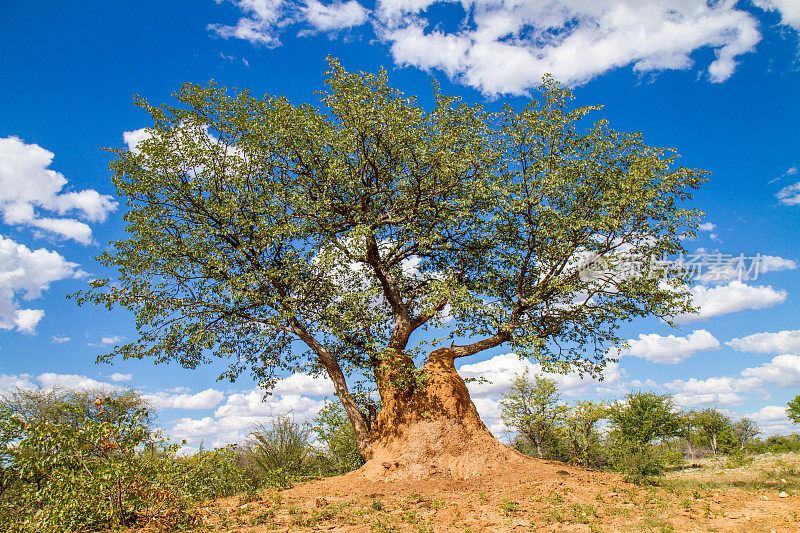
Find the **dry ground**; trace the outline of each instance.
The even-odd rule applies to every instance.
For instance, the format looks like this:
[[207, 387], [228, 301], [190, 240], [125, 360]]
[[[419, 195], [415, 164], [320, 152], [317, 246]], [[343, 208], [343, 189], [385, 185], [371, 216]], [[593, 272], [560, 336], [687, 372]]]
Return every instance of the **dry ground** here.
[[254, 499], [241, 497], [209, 502], [198, 509], [203, 516], [203, 531], [255, 532], [298, 532], [315, 531], [380, 533], [397, 532], [528, 532], [537, 531], [640, 532], [702, 531], [733, 532], [800, 532], [800, 454], [786, 454], [777, 456], [769, 454], [755, 457], [750, 464], [733, 464], [712, 460], [699, 462], [701, 466], [671, 473], [658, 487], [626, 484], [619, 476], [533, 459], [523, 468], [501, 471], [470, 480], [458, 480], [434, 477], [425, 481], [369, 482], [357, 473], [306, 483], [281, 492], [262, 492]]

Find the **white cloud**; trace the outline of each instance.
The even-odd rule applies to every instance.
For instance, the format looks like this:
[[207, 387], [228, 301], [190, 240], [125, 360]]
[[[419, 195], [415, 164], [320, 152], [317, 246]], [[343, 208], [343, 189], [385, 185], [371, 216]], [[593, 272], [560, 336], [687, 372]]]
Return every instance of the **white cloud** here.
[[395, 3], [381, 2], [379, 12], [383, 17], [379, 35], [391, 44], [391, 52], [397, 64], [444, 71], [452, 78], [490, 95], [504, 93], [523, 94], [539, 84], [544, 73], [552, 73], [556, 79], [572, 85], [581, 84], [610, 70], [631, 65], [636, 73], [689, 68], [693, 66], [692, 52], [705, 48], [713, 49], [717, 58], [707, 67], [711, 81], [723, 81], [733, 74], [739, 56], [753, 50], [760, 37], [755, 18], [728, 1], [711, 4], [696, 1], [564, 0], [557, 2], [504, 3], [482, 0], [463, 1], [465, 21], [455, 32], [444, 32], [427, 12], [427, 6], [438, 2], [427, 2], [415, 11]]
[[775, 357], [770, 362], [758, 367], [748, 368], [742, 371], [741, 374], [744, 378], [755, 379], [763, 383], [768, 383], [777, 385], [780, 389], [786, 389], [794, 387], [800, 387], [800, 356], [791, 354], [783, 354]]
[[[241, 17], [235, 25], [211, 24], [207, 28], [221, 37], [226, 38], [235, 38], [247, 40], [253, 44], [275, 47], [280, 45], [279, 35], [283, 27], [290, 23], [295, 16], [296, 7], [285, 0], [232, 0], [246, 16]], [[222, 0], [216, 0], [219, 4]]]
[[86, 223], [73, 218], [55, 218], [51, 216], [43, 216], [38, 212], [42, 210], [61, 215], [72, 213], [89, 222], [104, 222], [109, 213], [115, 210], [118, 204], [112, 197], [90, 189], [74, 192], [63, 191], [68, 181], [62, 174], [48, 168], [55, 154], [35, 144], [27, 144], [17, 137], [0, 138], [0, 209], [5, 225], [25, 225], [44, 230], [87, 245], [92, 241], [92, 230]]
[[753, 0], [754, 5], [768, 11], [775, 11], [779, 13], [781, 17], [781, 23], [790, 26], [799, 31], [800, 31], [800, 4], [795, 0]]
[[312, 376], [302, 373], [295, 373], [288, 377], [280, 379], [272, 390], [273, 394], [283, 395], [287, 394], [317, 396], [322, 396], [335, 394], [333, 384], [327, 377], [321, 376]]
[[778, 272], [778, 271], [793, 270], [799, 267], [797, 261], [776, 256], [763, 255], [759, 255], [759, 273]]
[[126, 374], [118, 373], [119, 372], [111, 374], [110, 379], [115, 382], [120, 382], [131, 381], [133, 377], [132, 374]]
[[782, 204], [787, 205], [796, 205], [800, 204], [800, 181], [791, 185], [787, 186], [781, 189], [776, 195]]
[[344, 2], [338, 0], [325, 4], [317, 0], [231, 0], [238, 6], [243, 15], [235, 25], [211, 24], [207, 28], [223, 38], [236, 38], [246, 40], [255, 45], [261, 45], [272, 48], [280, 45], [280, 34], [289, 26], [296, 23], [302, 23], [312, 29], [300, 31], [300, 36], [317, 31], [326, 32], [333, 32], [362, 25], [368, 20], [369, 11], [356, 0], [351, 0]]
[[147, 128], [141, 128], [136, 130], [123, 132], [123, 140], [128, 147], [129, 151], [136, 155], [140, 153], [138, 146], [142, 142], [152, 137]]
[[744, 399], [742, 393], [749, 392], [759, 386], [759, 382], [755, 380], [745, 380], [733, 377], [713, 377], [702, 380], [691, 378], [687, 380], [676, 380], [665, 385], [667, 389], [673, 392], [675, 401], [678, 405], [685, 406], [710, 405], [731, 405], [741, 403]]
[[788, 420], [786, 415], [787, 407], [783, 406], [768, 405], [763, 407], [757, 412], [751, 413], [745, 416], [756, 421], [765, 423], [772, 422], [784, 421]]
[[[734, 256], [718, 252], [709, 254], [705, 252], [697, 252], [693, 255], [700, 258], [706, 262], [707, 270], [699, 272], [695, 279], [703, 283], [720, 283], [732, 281], [754, 281], [761, 275], [769, 273], [795, 269], [799, 266], [796, 261], [776, 256], [758, 254], [751, 257], [746, 257], [742, 254], [738, 256]], [[691, 263], [687, 261], [686, 268], [692, 268]], [[714, 234], [710, 234], [710, 238], [714, 239]]]
[[776, 290], [770, 285], [751, 286], [738, 281], [732, 281], [728, 284], [712, 287], [700, 285], [692, 287], [690, 291], [694, 305], [700, 310], [697, 314], [686, 314], [680, 315], [675, 319], [681, 324], [748, 309], [760, 309], [773, 306], [783, 302], [787, 296], [787, 292], [783, 290]]
[[359, 26], [367, 21], [369, 12], [355, 0], [351, 0], [346, 2], [334, 2], [328, 5], [323, 4], [317, 0], [306, 0], [306, 6], [302, 8], [302, 12], [309, 24], [317, 30], [324, 32], [329, 32]]
[[12, 375], [0, 374], [0, 393], [12, 392], [18, 389], [26, 390], [35, 389], [36, 385], [33, 381], [33, 376], [29, 374]]
[[211, 388], [195, 394], [179, 393], [181, 394], [171, 394], [162, 392], [151, 394], [145, 394], [144, 398], [149, 401], [152, 405], [158, 409], [167, 409], [165, 408], [198, 410], [211, 409], [219, 405], [225, 397], [224, 392]]
[[98, 389], [105, 390], [118, 390], [117, 386], [108, 383], [95, 380], [82, 375], [70, 374], [42, 373], [36, 378], [41, 386], [48, 389], [55, 388], [63, 388], [79, 390], [94, 390]]
[[620, 355], [637, 357], [658, 363], [676, 364], [686, 359], [696, 352], [717, 349], [720, 345], [719, 341], [707, 330], [696, 330], [684, 337], [672, 335], [664, 336], [656, 334], [640, 334], [638, 340], [632, 339], [628, 341], [629, 348], [621, 350]]
[[[300, 35], [321, 31], [328, 32], [359, 26], [369, 20], [379, 39], [388, 44], [395, 63], [427, 70], [440, 70], [456, 81], [478, 89], [489, 95], [506, 93], [525, 94], [540, 83], [544, 74], [549, 73], [561, 81], [573, 85], [582, 84], [613, 69], [631, 66], [636, 73], [693, 68], [696, 50], [713, 50], [714, 58], [707, 67], [707, 75], [712, 82], [723, 82], [734, 73], [740, 56], [752, 51], [761, 38], [756, 18], [733, 1], [667, 0], [572, 0], [513, 2], [490, 0], [465, 0], [459, 3], [448, 0], [378, 0], [373, 16], [364, 5], [354, 0], [323, 3], [318, 0], [232, 0], [243, 14], [235, 25], [211, 24], [208, 28], [223, 38], [237, 38], [268, 47], [280, 46], [280, 34], [291, 26], [301, 26]], [[460, 5], [462, 20], [453, 31], [445, 30], [431, 7], [435, 5]], [[764, 9], [781, 9], [784, 24], [793, 24], [793, 8], [787, 7], [792, 0], [763, 0]]]
[[51, 338], [52, 342], [58, 344], [69, 342], [71, 339], [70, 337], [64, 336], [53, 335]]
[[755, 421], [766, 435], [775, 434], [784, 434], [796, 432], [797, 428], [789, 420], [786, 411], [786, 406], [767, 405], [762, 407], [759, 411], [743, 415]]
[[31, 250], [26, 246], [0, 235], [0, 329], [13, 329], [31, 334], [44, 315], [44, 310], [20, 309], [19, 298], [30, 301], [41, 297], [43, 292], [47, 290], [52, 282], [70, 278], [77, 278], [83, 275], [77, 264], [69, 262], [57, 252], [44, 249]]
[[738, 351], [762, 353], [780, 353], [795, 352], [800, 353], [800, 330], [785, 330], [774, 333], [766, 332], [753, 334], [748, 336], [733, 339], [725, 343]]
[[785, 354], [774, 357], [770, 362], [757, 367], [747, 368], [741, 371], [738, 377], [726, 376], [716, 377], [700, 380], [693, 378], [686, 380], [676, 380], [666, 384], [665, 387], [674, 393], [676, 403], [687, 406], [702, 405], [730, 405], [740, 403], [744, 400], [743, 394], [757, 392], [767, 394], [774, 388], [786, 389], [794, 387], [800, 387], [800, 356]]
[[106, 336], [101, 338], [100, 344], [106, 346], [115, 345], [126, 340], [126, 337], [120, 336]]
[[207, 446], [217, 446], [243, 441], [252, 430], [263, 424], [267, 426], [278, 417], [288, 415], [299, 423], [311, 421], [325, 403], [320, 400], [315, 400], [308, 397], [295, 394], [289, 394], [282, 396], [270, 396], [265, 399], [262, 390], [257, 388], [247, 392], [228, 395], [224, 403], [217, 408], [212, 416], [208, 416], [197, 419], [181, 418], [168, 432], [173, 439], [185, 439], [191, 444], [195, 445], [203, 440]]
[[604, 379], [602, 383], [586, 375], [582, 376], [575, 372], [563, 374], [544, 372], [540, 364], [534, 363], [527, 359], [520, 359], [514, 352], [495, 356], [488, 360], [476, 363], [462, 365], [457, 372], [464, 378], [487, 378], [488, 383], [471, 382], [467, 384], [471, 396], [476, 398], [485, 397], [493, 397], [498, 398], [507, 391], [514, 377], [521, 374], [527, 369], [532, 377], [537, 374], [556, 381], [561, 392], [572, 396], [594, 392], [599, 388], [604, 391], [620, 387], [623, 374], [618, 364], [612, 362], [607, 364], [602, 373]]
[[716, 227], [716, 225], [710, 222], [706, 222], [699, 225], [698, 228], [699, 231], [709, 232], [713, 231]]

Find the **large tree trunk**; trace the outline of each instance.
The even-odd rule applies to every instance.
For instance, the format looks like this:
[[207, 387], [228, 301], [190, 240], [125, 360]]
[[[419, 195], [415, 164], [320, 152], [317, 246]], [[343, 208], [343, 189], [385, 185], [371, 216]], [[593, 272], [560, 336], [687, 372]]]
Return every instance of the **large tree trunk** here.
[[440, 475], [464, 478], [480, 475], [490, 470], [497, 470], [504, 465], [519, 464], [525, 460], [521, 454], [496, 440], [480, 419], [463, 380], [455, 371], [453, 351], [441, 348], [432, 353], [423, 369], [425, 381], [423, 385], [410, 392], [397, 392], [379, 379], [383, 406], [370, 433], [372, 457], [359, 472], [374, 480], [417, 479]]

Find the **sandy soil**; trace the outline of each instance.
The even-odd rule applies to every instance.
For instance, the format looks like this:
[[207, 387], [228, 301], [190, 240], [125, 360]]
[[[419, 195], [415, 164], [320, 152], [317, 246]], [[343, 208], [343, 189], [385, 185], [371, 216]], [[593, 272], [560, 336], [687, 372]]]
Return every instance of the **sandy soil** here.
[[797, 489], [798, 478], [784, 479], [779, 476], [794, 476], [800, 463], [798, 456], [789, 454], [783, 457], [762, 456], [751, 464], [732, 469], [708, 460], [704, 466], [670, 474], [659, 487], [633, 485], [626, 483], [617, 475], [573, 467], [559, 463], [530, 459], [522, 467], [504, 468], [465, 481], [436, 475], [429, 479], [382, 482], [369, 481], [357, 471], [344, 476], [309, 482], [281, 492], [262, 493], [253, 501], [241, 497], [209, 502], [197, 510], [204, 516], [204, 531], [269, 532], [319, 531], [384, 533], [389, 532], [552, 532], [559, 531], [620, 532], [637, 531], [800, 532], [800, 493]]

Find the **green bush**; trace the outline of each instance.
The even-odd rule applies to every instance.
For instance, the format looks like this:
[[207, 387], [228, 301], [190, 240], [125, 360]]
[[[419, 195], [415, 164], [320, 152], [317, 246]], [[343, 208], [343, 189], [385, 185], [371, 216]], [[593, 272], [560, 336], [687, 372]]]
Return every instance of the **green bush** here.
[[287, 415], [274, 420], [270, 426], [263, 425], [251, 433], [251, 439], [242, 449], [241, 461], [250, 479], [256, 483], [279, 488], [286, 488], [299, 481], [322, 475], [324, 469], [319, 452], [310, 445], [310, 429], [305, 429]]
[[316, 434], [317, 438], [324, 447], [322, 451], [326, 460], [327, 474], [343, 474], [359, 468], [364, 462], [361, 456], [354, 431], [344, 410], [339, 402], [326, 402], [313, 422], [312, 431]]
[[611, 453], [613, 468], [624, 475], [626, 480], [633, 483], [640, 484], [650, 481], [664, 472], [667, 464], [673, 459], [667, 450], [656, 446], [631, 443], [618, 443], [611, 448]]
[[149, 524], [164, 532], [195, 525], [197, 518], [190, 508], [192, 502], [198, 499], [228, 495], [247, 488], [243, 473], [237, 470], [233, 451], [227, 449], [198, 453], [191, 457], [176, 457], [177, 445], [169, 443], [150, 431], [151, 414], [140, 397], [134, 393], [101, 393], [105, 396], [84, 393], [39, 390], [13, 393], [0, 401], [0, 464], [2, 468], [2, 491], [0, 495], [0, 529], [11, 532], [37, 533], [104, 530], [112, 527]]
[[749, 444], [747, 449], [751, 453], [788, 453], [786, 452], [800, 453], [800, 435], [794, 434], [789, 435], [773, 435], [764, 440], [755, 440]]

